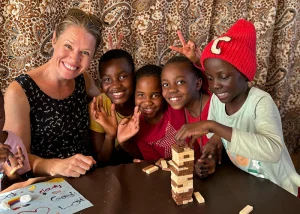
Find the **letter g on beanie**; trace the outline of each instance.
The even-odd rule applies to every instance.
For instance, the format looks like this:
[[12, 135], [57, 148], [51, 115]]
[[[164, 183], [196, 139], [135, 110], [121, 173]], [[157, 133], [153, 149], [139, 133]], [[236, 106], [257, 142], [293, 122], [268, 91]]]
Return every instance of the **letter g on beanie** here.
[[250, 22], [244, 19], [240, 19], [224, 34], [218, 38], [210, 42], [204, 49], [201, 56], [201, 64], [204, 69], [204, 61], [209, 58], [217, 58], [226, 61], [231, 64], [235, 67], [242, 73], [251, 81], [253, 80], [256, 73], [256, 33], [254, 25]]

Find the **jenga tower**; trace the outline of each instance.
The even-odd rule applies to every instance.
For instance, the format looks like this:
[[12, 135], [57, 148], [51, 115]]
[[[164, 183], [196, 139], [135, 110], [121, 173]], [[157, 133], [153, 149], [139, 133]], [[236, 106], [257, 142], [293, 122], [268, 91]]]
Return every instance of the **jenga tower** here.
[[190, 148], [186, 145], [185, 147], [180, 147], [175, 143], [172, 147], [172, 161], [169, 162], [171, 166], [171, 187], [172, 197], [177, 205], [186, 204], [193, 201], [192, 195], [193, 193], [193, 182], [194, 160], [194, 150]]

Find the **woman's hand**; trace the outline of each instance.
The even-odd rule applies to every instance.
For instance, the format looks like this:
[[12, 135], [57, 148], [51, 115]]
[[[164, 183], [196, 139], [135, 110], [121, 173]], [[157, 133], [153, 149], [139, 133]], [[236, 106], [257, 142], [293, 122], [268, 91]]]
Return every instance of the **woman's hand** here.
[[183, 36], [181, 31], [179, 30], [178, 29], [177, 33], [180, 41], [182, 45], [182, 47], [170, 46], [170, 50], [171, 49], [184, 55], [192, 62], [196, 64], [199, 67], [201, 67], [200, 62], [201, 51], [197, 48], [194, 42], [190, 40], [186, 43], [186, 42]]
[[105, 131], [107, 137], [114, 138], [116, 137], [117, 133], [117, 126], [118, 128], [117, 120], [115, 112], [115, 104], [113, 104], [111, 105], [110, 114], [107, 114], [104, 109], [103, 107], [102, 96], [101, 96], [97, 99], [98, 98], [94, 97], [91, 105], [91, 110], [92, 118], [98, 123], [102, 126]]
[[191, 142], [195, 142], [197, 138], [198, 138], [208, 133], [209, 131], [209, 121], [199, 121], [201, 122], [192, 123], [183, 125], [177, 133], [176, 132], [175, 138], [177, 145], [182, 146], [184, 146], [186, 143], [186, 139], [189, 138]]
[[134, 113], [132, 117], [130, 118], [125, 118], [121, 120], [118, 126], [117, 135], [118, 142], [120, 143], [120, 144], [125, 142], [136, 134], [139, 130], [139, 125], [140, 119], [139, 121], [140, 116], [141, 112], [140, 114], [139, 108], [137, 105], [134, 110]]
[[54, 165], [50, 173], [51, 176], [58, 175], [60, 175], [68, 177], [79, 177], [80, 175], [84, 175], [96, 162], [93, 158], [92, 156], [85, 156], [81, 154], [77, 154], [73, 156], [65, 159], [56, 159], [57, 162]]

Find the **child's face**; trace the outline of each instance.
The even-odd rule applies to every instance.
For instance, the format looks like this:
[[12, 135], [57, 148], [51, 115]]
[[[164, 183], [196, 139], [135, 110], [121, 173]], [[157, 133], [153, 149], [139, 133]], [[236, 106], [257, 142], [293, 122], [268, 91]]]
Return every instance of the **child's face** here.
[[215, 94], [219, 99], [223, 103], [229, 103], [240, 97], [248, 86], [247, 82], [247, 78], [238, 71], [234, 66], [227, 62], [223, 60], [215, 58], [209, 58], [204, 61], [204, 66], [206, 73], [209, 85], [211, 92]]
[[133, 83], [134, 79], [132, 68], [125, 58], [121, 58], [117, 59], [113, 59], [102, 64], [101, 69], [101, 74], [102, 88], [105, 94], [109, 97], [111, 101], [117, 105], [123, 104], [129, 100], [133, 93], [134, 87]]
[[160, 81], [157, 77], [151, 77], [153, 76], [149, 77], [141, 77], [141, 78], [137, 80], [136, 84], [135, 99], [135, 105], [140, 107], [140, 110], [142, 114], [143, 114], [145, 118], [155, 118], [155, 116], [161, 116], [157, 113], [161, 111], [163, 107], [164, 99], [162, 96], [162, 91]]
[[190, 71], [189, 67], [186, 63], [182, 62], [172, 63], [168, 64], [164, 67], [162, 72], [161, 77], [162, 90], [163, 96], [173, 109], [180, 109], [186, 106], [198, 94], [201, 87], [201, 83], [199, 86], [199, 79], [196, 78], [194, 74]]

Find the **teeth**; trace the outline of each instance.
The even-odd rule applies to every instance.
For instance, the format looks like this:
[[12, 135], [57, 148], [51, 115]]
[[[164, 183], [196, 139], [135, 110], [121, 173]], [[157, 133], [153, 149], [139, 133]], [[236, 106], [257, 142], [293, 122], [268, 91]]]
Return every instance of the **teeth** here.
[[180, 98], [175, 97], [173, 97], [169, 99], [171, 100], [169, 101], [176, 101]]
[[78, 68], [73, 66], [72, 66], [66, 63], [64, 63], [65, 67], [66, 67], [71, 70], [76, 70]]
[[219, 97], [223, 97], [227, 95], [227, 93], [220, 93], [216, 95]]
[[114, 96], [119, 96], [124, 93], [122, 92], [116, 92], [118, 93], [113, 93]]

